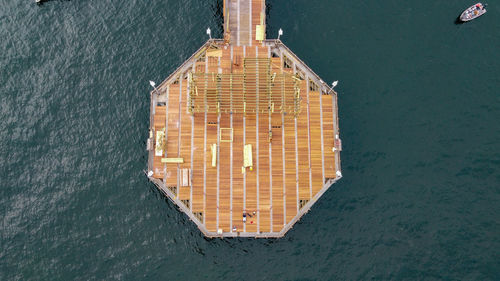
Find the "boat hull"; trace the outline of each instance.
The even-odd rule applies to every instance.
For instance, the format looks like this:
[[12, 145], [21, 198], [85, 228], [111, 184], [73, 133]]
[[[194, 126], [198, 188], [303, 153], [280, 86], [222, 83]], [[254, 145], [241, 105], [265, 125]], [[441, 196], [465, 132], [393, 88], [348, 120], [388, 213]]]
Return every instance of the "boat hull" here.
[[464, 11], [462, 13], [459, 18], [460, 18], [460, 21], [465, 22], [467, 22], [477, 18], [486, 13], [486, 9], [484, 7], [481, 3], [478, 3], [468, 8]]

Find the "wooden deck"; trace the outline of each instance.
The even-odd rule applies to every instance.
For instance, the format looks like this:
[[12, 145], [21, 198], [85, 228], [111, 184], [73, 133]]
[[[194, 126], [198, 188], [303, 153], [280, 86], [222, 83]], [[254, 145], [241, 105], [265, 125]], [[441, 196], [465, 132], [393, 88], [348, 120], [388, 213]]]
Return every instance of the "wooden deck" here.
[[[221, 236], [281, 237], [292, 226], [341, 175], [339, 166], [341, 145], [338, 136], [337, 97], [335, 92], [279, 41], [271, 40], [258, 41], [255, 37], [256, 24], [266, 24], [262, 19], [265, 4], [263, 0], [242, 1], [234, 0], [225, 0], [226, 40], [211, 40], [151, 93], [150, 157], [148, 168], [150, 179], [199, 226], [206, 236]], [[285, 85], [274, 80], [277, 74], [288, 74], [297, 77], [296, 91], [300, 92], [300, 98], [296, 100], [300, 109], [300, 114], [289, 114], [286, 110], [272, 107], [266, 101], [266, 96], [283, 90]], [[200, 81], [196, 92], [197, 98], [208, 104], [220, 104], [221, 95], [227, 97], [224, 111], [191, 112], [190, 107], [194, 92], [189, 80], [197, 73], [210, 77]], [[244, 145], [252, 145], [253, 166], [244, 168]], [[222, 88], [217, 74], [230, 78], [230, 87]], [[154, 141], [158, 131], [165, 131], [164, 144]], [[164, 158], [182, 158], [181, 163], [165, 163]], [[242, 96], [246, 103], [254, 105], [242, 107], [236, 97]], [[163, 149], [161, 157], [154, 154], [161, 144]], [[270, 62], [270, 68], [262, 67], [265, 60]], [[284, 100], [275, 103], [285, 105]], [[234, 85], [245, 85], [241, 89]], [[241, 113], [241, 108], [249, 110]]]
[[225, 37], [226, 41], [233, 45], [240, 46], [246, 45], [250, 46], [262, 43], [256, 37], [256, 25], [265, 25], [265, 0], [224, 0], [224, 5], [225, 31], [226, 29]]

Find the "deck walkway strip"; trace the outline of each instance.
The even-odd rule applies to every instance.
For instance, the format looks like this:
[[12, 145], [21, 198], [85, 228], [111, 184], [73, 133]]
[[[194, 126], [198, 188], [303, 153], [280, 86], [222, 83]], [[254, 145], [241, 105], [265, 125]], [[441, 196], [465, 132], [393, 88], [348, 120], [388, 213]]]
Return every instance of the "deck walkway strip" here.
[[240, 1], [238, 0], [236, 0], [237, 4], [237, 29], [236, 33], [237, 39], [237, 46], [240, 46], [240, 23], [241, 19], [240, 14]]
[[281, 230], [283, 226], [283, 221], [284, 215], [283, 213], [284, 207], [283, 196], [284, 198], [283, 189], [284, 184], [283, 181], [283, 153], [282, 144], [283, 134], [281, 121], [282, 121], [282, 113], [272, 113], [271, 120], [273, 129], [272, 152], [272, 186], [273, 215], [273, 230]]
[[[207, 215], [207, 203], [206, 205], [207, 200], [206, 195], [207, 191], [206, 184], [206, 178], [207, 172], [206, 165], [208, 160], [207, 159], [207, 150], [209, 146], [207, 146], [207, 121], [208, 117], [206, 111], [204, 114], [204, 162], [203, 160], [204, 166], [204, 171], [203, 175], [204, 179], [203, 183], [204, 187], [203, 194], [203, 215], [204, 213], [203, 219], [203, 223], [207, 228], [207, 223], [206, 219]], [[208, 73], [208, 56], [205, 56], [205, 73]], [[206, 89], [208, 81], [205, 86], [205, 87]]]
[[249, 35], [248, 33], [249, 39], [248, 43], [251, 47], [252, 46], [252, 42], [253, 40], [252, 35], [254, 32], [252, 24], [252, 0], [249, 0], [249, 11], [248, 15], [249, 19]]
[[[188, 86], [187, 79], [182, 79], [181, 86], [181, 91], [182, 99], [180, 111], [181, 138], [180, 147], [180, 152], [179, 157], [183, 159], [184, 163], [179, 163], [179, 169], [178, 173], [180, 182], [178, 190], [179, 200], [188, 200], [190, 201], [185, 201], [187, 209], [192, 210], [191, 205], [192, 207], [192, 186], [191, 181], [189, 175], [189, 170], [191, 169], [192, 157], [192, 144], [193, 140], [192, 127], [192, 117], [187, 110], [188, 90]], [[184, 187], [182, 175], [183, 177], [182, 171], [187, 171], [188, 184]]]
[[[256, 200], [257, 194], [256, 190], [257, 182], [255, 164], [251, 169], [246, 167], [245, 178], [245, 210], [248, 214], [247, 221], [245, 225], [246, 229], [246, 232], [257, 232], [257, 226], [256, 219], [253, 214], [253, 212], [257, 212]], [[256, 153], [256, 115], [253, 110], [249, 110], [245, 115], [245, 145], [252, 144], [252, 153], [253, 163], [256, 163], [255, 157]], [[257, 76], [255, 72], [257, 65], [257, 61], [254, 61], [255, 65], [248, 65], [246, 72], [246, 78], [249, 81], [257, 81]], [[246, 57], [256, 57], [256, 51], [255, 47], [245, 47]], [[248, 100], [256, 99], [256, 92], [248, 92], [246, 96]]]
[[[189, 116], [191, 120], [191, 156], [190, 171], [191, 171], [190, 175], [191, 175], [189, 180], [190, 182], [190, 205], [189, 207], [192, 212], [194, 212], [193, 208], [194, 202], [194, 195], [193, 197], [194, 189], [193, 178], [192, 178], [194, 174], [194, 168], [193, 164], [194, 160], [194, 138], [195, 132], [194, 127], [195, 125], [194, 120], [194, 116]], [[188, 111], [189, 101], [189, 83], [188, 85], [186, 95], [186, 112]], [[193, 72], [195, 68], [195, 64], [193, 64], [192, 70]]]
[[[166, 114], [165, 125], [165, 140], [168, 140], [168, 124], [169, 120], [168, 116], [169, 110], [168, 112], [169, 106], [169, 85], [167, 85], [166, 90], [166, 111], [165, 116]], [[164, 163], [164, 184], [166, 184], [167, 180], [167, 165], [168, 164]], [[165, 157], [169, 157], [167, 155], [167, 150], [165, 149], [164, 153]]]
[[[287, 187], [286, 180], [286, 163], [285, 159], [286, 155], [285, 154], [285, 137], [286, 139], [285, 130], [285, 122], [284, 115], [285, 114], [281, 113], [281, 122], [282, 138], [281, 137], [282, 144], [282, 175], [283, 179], [282, 183], [283, 187], [283, 225], [285, 225], [287, 220], [286, 215], [287, 203], [286, 196], [287, 198], [286, 185]], [[283, 56], [280, 56], [281, 73], [283, 74], [283, 67], [284, 63], [283, 60]], [[284, 91], [284, 83], [281, 83], [282, 91]], [[281, 103], [284, 104], [284, 102]]]
[[[313, 194], [317, 193], [322, 189], [324, 184], [323, 163], [323, 157], [322, 153], [323, 149], [322, 145], [322, 123], [320, 101], [321, 97], [319, 91], [309, 91], [310, 110], [311, 140], [311, 158], [313, 190]], [[312, 128], [312, 124], [319, 124], [319, 126], [317, 125]]]
[[[178, 124], [178, 144], [177, 149], [178, 147], [178, 152], [177, 157], [182, 157], [180, 156], [181, 148], [181, 123], [182, 117], [181, 113], [182, 105], [182, 80], [180, 76], [179, 79], [179, 106], [179, 110], [178, 115], [179, 113]], [[180, 189], [180, 182], [179, 169], [180, 167], [178, 163], [177, 165], [177, 194], [179, 197]]]
[[309, 154], [308, 152], [309, 162], [309, 180], [310, 194], [309, 198], [313, 198], [312, 178], [312, 174], [311, 153], [311, 132], [310, 111], [310, 102], [309, 98], [310, 92], [310, 87], [309, 83], [310, 80], [307, 76], [305, 77], [306, 81], [307, 101], [307, 117], [308, 137], [308, 146]]
[[216, 178], [217, 182], [216, 203], [217, 209], [216, 229], [218, 230], [220, 229], [219, 225], [220, 217], [220, 197], [219, 199], [220, 193], [220, 168], [221, 164], [220, 153], [220, 134], [219, 136], [220, 129], [220, 125], [221, 119], [219, 114], [217, 117], [217, 141], [216, 139], [217, 145], [217, 174]]
[[[294, 133], [295, 143], [295, 164], [296, 184], [296, 213], [300, 212], [299, 211], [299, 196], [300, 198], [299, 189], [299, 169], [298, 142], [298, 136], [297, 138], [298, 132], [298, 123], [297, 116], [295, 116], [294, 121], [294, 129], [295, 135]], [[296, 66], [296, 64], [294, 64], [293, 69], [294, 75], [297, 75]]]
[[[206, 183], [207, 187], [206, 202], [207, 205], [206, 218], [207, 219], [206, 226], [208, 230], [216, 232], [218, 230], [217, 226], [218, 216], [217, 217], [218, 209], [217, 200], [218, 186], [217, 167], [212, 167], [211, 161], [212, 157], [211, 147], [213, 144], [217, 145], [218, 131], [218, 125], [216, 124], [218, 120], [217, 114], [213, 113], [207, 113], [207, 122], [206, 126], [207, 134], [207, 157], [206, 161], [207, 165], [207, 169], [206, 174], [207, 174]], [[219, 165], [219, 161], [216, 162], [217, 166]]]
[[312, 191], [311, 186], [311, 178], [310, 155], [308, 116], [307, 91], [307, 81], [305, 80], [300, 81], [301, 101], [300, 101], [302, 112], [297, 118], [297, 127], [296, 134], [297, 138], [298, 160], [298, 178], [299, 183], [298, 199], [300, 205], [300, 200], [310, 200]]
[[[259, 103], [257, 103], [256, 108], [256, 147], [255, 151], [256, 151], [256, 203], [256, 211], [257, 217], [256, 221], [257, 225], [257, 232], [260, 232], [260, 203], [259, 205], [260, 192], [259, 185], [260, 181], [259, 170], [260, 166], [259, 161], [260, 157], [259, 156]], [[258, 62], [257, 60], [257, 66], [256, 83], [258, 86], [259, 78], [259, 67]], [[259, 87], [256, 87], [256, 101], [260, 100], [259, 97]], [[256, 57], [258, 57], [258, 47], [256, 47]]]
[[[230, 209], [229, 214], [230, 230], [232, 233], [233, 229], [233, 142], [231, 142], [230, 145]], [[230, 119], [230, 128], [234, 130], [233, 127], [233, 116], [231, 112]]]
[[324, 159], [325, 179], [331, 179], [336, 177], [335, 162], [335, 152], [331, 150], [335, 145], [335, 135], [333, 127], [333, 118], [331, 112], [333, 111], [332, 106], [332, 99], [329, 93], [322, 96], [323, 120], [324, 146]]
[[[170, 157], [178, 157], [179, 151], [179, 140], [180, 130], [178, 129], [179, 123], [178, 125], [180, 115], [179, 114], [179, 97], [181, 89], [179, 83], [169, 85], [169, 97], [168, 101], [169, 105], [169, 111], [166, 117], [168, 120], [168, 125], [169, 126], [165, 127], [167, 131], [166, 135], [167, 146], [165, 150]], [[178, 180], [177, 176], [178, 170], [178, 164], [168, 164], [166, 167], [166, 182], [165, 180], [166, 187], [175, 187], [177, 190], [174, 195], [178, 195]]]
[[320, 89], [318, 95], [319, 95], [319, 99], [320, 117], [320, 122], [321, 142], [321, 146], [322, 174], [322, 181], [321, 188], [322, 188], [325, 182], [325, 163], [324, 156], [325, 158], [324, 151], [324, 142], [323, 123], [323, 112], [322, 99], [323, 101], [322, 94], [323, 89]]
[[[299, 164], [298, 148], [297, 133], [294, 135], [295, 141], [295, 154], [296, 168], [295, 166], [296, 172], [296, 211], [298, 214], [299, 210]], [[295, 132], [298, 132], [297, 129], [298, 129], [297, 122], [297, 118], [294, 118], [294, 124]]]
[[[217, 231], [221, 228], [220, 225], [220, 210], [221, 206], [220, 201], [220, 165], [221, 167], [220, 148], [221, 145], [220, 140], [220, 128], [221, 118], [220, 113], [217, 117], [217, 141], [216, 139], [217, 145], [217, 197], [217, 214], [216, 227]], [[221, 64], [221, 57], [217, 57], [217, 73], [222, 73]]]
[[243, 211], [243, 184], [244, 176], [242, 173], [241, 169], [243, 162], [243, 149], [244, 145], [243, 140], [243, 133], [244, 129], [243, 124], [243, 113], [233, 113], [233, 173], [233, 208], [232, 206], [233, 219], [232, 217], [233, 228], [236, 227], [236, 232], [241, 232], [243, 229], [242, 215]]
[[[165, 129], [166, 127], [165, 134], [165, 139], [168, 139], [168, 125], [169, 117], [168, 119], [169, 109], [169, 85], [167, 85], [166, 90], [166, 112]], [[166, 156], [166, 150], [165, 152], [165, 158]]]
[[205, 203], [204, 194], [204, 173], [205, 164], [204, 166], [205, 158], [205, 141], [204, 137], [205, 131], [205, 126], [204, 113], [196, 113], [193, 117], [194, 123], [193, 128], [194, 141], [194, 145], [192, 149], [192, 180], [191, 178], [192, 186], [192, 212], [195, 213], [204, 213], [204, 201]]
[[[244, 172], [243, 177], [243, 212], [246, 212], [246, 172]], [[243, 116], [243, 147], [246, 143], [246, 113], [244, 113]], [[246, 47], [244, 44], [243, 49], [243, 57], [246, 57], [247, 53], [246, 52]], [[246, 223], [244, 223], [243, 226], [243, 231], [246, 232]]]
[[[272, 166], [273, 168], [272, 155], [272, 141], [270, 141], [269, 144], [269, 177], [270, 203], [270, 208], [269, 206], [270, 212], [269, 218], [270, 220], [270, 232], [273, 232], [273, 191], [272, 193], [273, 187], [273, 171]], [[268, 128], [269, 132], [272, 132], [272, 126], [271, 113], [268, 113], [268, 121], [269, 119]]]
[[[230, 215], [230, 231], [233, 232], [233, 142], [231, 142], [230, 145]], [[231, 44], [230, 49], [230, 64], [231, 68], [230, 69], [230, 73], [234, 72], [233, 71], [233, 62], [234, 64], [233, 57], [233, 47]], [[233, 105], [231, 100], [230, 124], [230, 128], [233, 130], [233, 134], [234, 134], [233, 123]], [[230, 86], [231, 96], [233, 92], [232, 85], [232, 81], [231, 83], [231, 88]]]
[[[243, 113], [233, 113], [232, 115], [233, 139], [233, 169], [232, 173], [233, 179], [233, 192], [232, 196], [233, 200], [232, 213], [232, 229], [236, 228], [236, 232], [242, 232], [243, 228], [242, 216], [243, 210], [243, 184], [244, 174], [242, 174], [241, 168], [243, 164], [243, 147], [244, 149], [243, 134], [245, 129], [243, 126]], [[233, 56], [232, 73], [239, 74], [243, 74], [243, 58], [244, 54], [243, 51], [244, 47], [233, 47]]]
[[[243, 177], [243, 212], [246, 212], [246, 183], [247, 173], [245, 170]], [[244, 113], [243, 118], [243, 147], [246, 143], [246, 117]], [[243, 226], [243, 231], [246, 232], [246, 223], [244, 223]]]
[[[338, 126], [337, 114], [338, 104], [336, 103], [337, 99], [337, 95], [334, 91], [332, 95], [331, 94], [332, 100], [332, 115], [333, 125], [332, 123], [334, 137], [334, 141], [335, 141], [335, 137], [338, 133], [338, 131], [337, 124]], [[336, 156], [341, 152], [337, 151], [334, 154], [335, 168], [335, 172], [340, 171], [339, 161], [339, 157]], [[334, 176], [337, 177], [337, 174]]]
[[282, 137], [281, 139], [282, 143], [282, 163], [283, 161], [282, 168], [282, 174], [283, 180], [282, 184], [283, 188], [283, 225], [286, 224], [286, 216], [287, 198], [286, 185], [287, 187], [286, 180], [286, 165], [285, 156], [286, 158], [285, 151], [285, 138], [286, 140], [285, 128], [284, 115], [285, 114], [281, 113], [281, 117], [282, 119], [281, 123]]

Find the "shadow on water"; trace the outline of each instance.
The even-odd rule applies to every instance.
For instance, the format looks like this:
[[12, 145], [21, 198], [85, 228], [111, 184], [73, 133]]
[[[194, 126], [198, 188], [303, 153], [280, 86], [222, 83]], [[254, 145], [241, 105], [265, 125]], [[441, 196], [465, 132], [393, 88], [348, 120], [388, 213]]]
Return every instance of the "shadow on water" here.
[[457, 25], [460, 25], [464, 23], [464, 22], [460, 20], [460, 16], [459, 16], [455, 19], [454, 23]]

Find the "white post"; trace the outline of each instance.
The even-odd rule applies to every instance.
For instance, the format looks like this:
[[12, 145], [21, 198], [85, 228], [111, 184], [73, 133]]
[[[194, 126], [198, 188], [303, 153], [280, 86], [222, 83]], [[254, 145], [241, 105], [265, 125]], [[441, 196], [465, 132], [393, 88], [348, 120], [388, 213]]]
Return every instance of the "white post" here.
[[212, 29], [208, 28], [207, 27], [206, 34], [209, 35], [210, 41], [212, 39], [211, 34], [211, 30]]
[[161, 95], [160, 94], [155, 86], [156, 85], [155, 82], [150, 80], [149, 82], [152, 87], [153, 87], [157, 94], [157, 95]]

